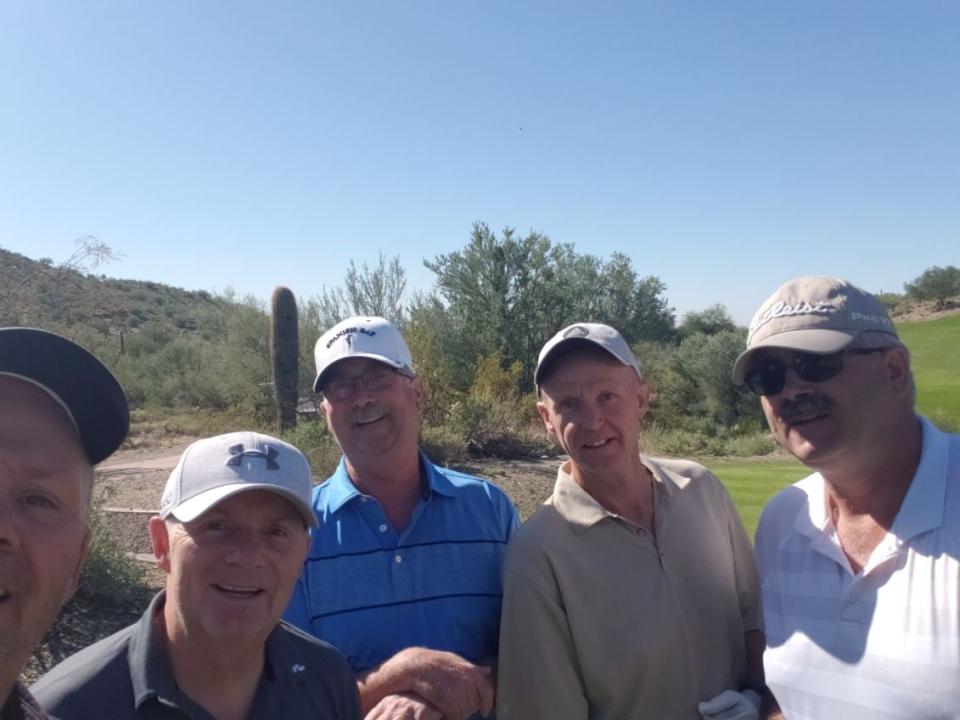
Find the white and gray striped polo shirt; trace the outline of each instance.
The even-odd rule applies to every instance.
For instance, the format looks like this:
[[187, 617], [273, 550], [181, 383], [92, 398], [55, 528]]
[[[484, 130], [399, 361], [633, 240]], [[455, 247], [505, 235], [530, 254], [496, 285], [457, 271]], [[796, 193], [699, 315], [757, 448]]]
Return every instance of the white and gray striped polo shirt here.
[[826, 504], [824, 481], [815, 473], [778, 494], [765, 508], [757, 532], [756, 543], [768, 647], [764, 659], [767, 681], [789, 720], [867, 718], [874, 720], [911, 719], [935, 720], [960, 719], [960, 436], [942, 433], [921, 417], [923, 432], [922, 458], [894, 524], [860, 573], [854, 574], [840, 546]]

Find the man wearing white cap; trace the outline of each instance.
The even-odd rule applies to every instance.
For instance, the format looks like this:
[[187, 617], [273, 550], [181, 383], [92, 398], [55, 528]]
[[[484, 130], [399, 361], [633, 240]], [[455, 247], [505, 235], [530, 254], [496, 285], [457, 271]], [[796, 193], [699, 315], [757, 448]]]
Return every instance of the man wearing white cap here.
[[128, 431], [129, 416], [126, 398], [115, 377], [91, 354], [68, 339], [43, 330], [28, 328], [0, 328], [0, 719], [5, 720], [41, 720], [46, 717], [24, 687], [17, 680], [23, 666], [76, 587], [90, 537], [88, 518], [93, 480], [93, 466], [110, 456], [122, 443]]
[[541, 419], [569, 457], [560, 467], [553, 495], [516, 534], [505, 560], [497, 710], [497, 720], [644, 720], [757, 719], [760, 699], [754, 690], [761, 682], [760, 658], [763, 646], [753, 553], [733, 503], [721, 483], [704, 468], [690, 461], [649, 458], [638, 451], [641, 421], [648, 409], [650, 389], [629, 346], [614, 328], [597, 323], [579, 323], [560, 330], [541, 350], [535, 375]]
[[519, 522], [516, 510], [502, 491], [484, 480], [436, 466], [418, 449], [419, 417], [424, 394], [408, 348], [398, 330], [381, 317], [353, 317], [336, 325], [317, 340], [315, 391], [322, 393], [325, 420], [344, 453], [336, 473], [314, 491], [313, 506], [320, 525], [313, 533], [312, 548], [285, 618], [343, 651], [356, 674], [363, 708], [370, 719], [409, 718], [458, 720], [492, 711], [494, 691], [491, 662], [495, 660], [501, 601], [501, 563], [506, 544]]
[[812, 275], [784, 283], [761, 307], [752, 320], [746, 351], [737, 359], [733, 377], [759, 395], [769, 426], [778, 443], [815, 472], [772, 498], [762, 513], [756, 536], [767, 644], [764, 660], [766, 679], [784, 715], [791, 720], [821, 718], [960, 718], [960, 436], [941, 432], [914, 411], [915, 394], [909, 356], [882, 302], [845, 280]]
[[343, 657], [330, 646], [279, 621], [309, 546], [308, 528], [317, 524], [310, 506], [312, 479], [307, 460], [296, 448], [275, 438], [252, 432], [236, 432], [197, 441], [187, 448], [166, 484], [159, 515], [150, 519], [149, 530], [158, 566], [167, 574], [165, 589], [156, 596], [139, 622], [83, 650], [55, 667], [31, 688], [43, 708], [61, 720], [164, 718], [243, 720], [247, 718], [360, 718], [359, 705], [352, 674]]

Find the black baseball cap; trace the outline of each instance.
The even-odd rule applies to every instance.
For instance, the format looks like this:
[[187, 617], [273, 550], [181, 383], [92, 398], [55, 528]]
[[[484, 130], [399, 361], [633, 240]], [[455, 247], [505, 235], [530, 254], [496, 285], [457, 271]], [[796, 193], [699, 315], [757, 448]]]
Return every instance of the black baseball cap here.
[[70, 415], [91, 465], [95, 465], [108, 457], [121, 445], [129, 430], [129, 408], [123, 389], [111, 372], [92, 354], [74, 342], [52, 332], [33, 328], [9, 327], [0, 329], [0, 374], [20, 378], [37, 385], [56, 399]]

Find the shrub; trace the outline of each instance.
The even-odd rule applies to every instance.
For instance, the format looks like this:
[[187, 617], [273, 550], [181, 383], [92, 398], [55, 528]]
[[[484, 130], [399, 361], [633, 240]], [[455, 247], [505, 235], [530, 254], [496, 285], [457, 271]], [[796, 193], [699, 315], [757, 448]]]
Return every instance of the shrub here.
[[315, 479], [322, 482], [332, 474], [340, 461], [341, 451], [335, 439], [329, 431], [324, 421], [318, 420], [305, 420], [301, 419], [295, 427], [283, 434], [282, 439], [296, 447], [307, 456]]
[[99, 504], [92, 505], [90, 518], [91, 540], [87, 560], [80, 579], [77, 594], [88, 599], [100, 599], [116, 602], [124, 602], [134, 599], [142, 592], [145, 575], [143, 567], [123, 550], [109, 532], [106, 524], [104, 512]]

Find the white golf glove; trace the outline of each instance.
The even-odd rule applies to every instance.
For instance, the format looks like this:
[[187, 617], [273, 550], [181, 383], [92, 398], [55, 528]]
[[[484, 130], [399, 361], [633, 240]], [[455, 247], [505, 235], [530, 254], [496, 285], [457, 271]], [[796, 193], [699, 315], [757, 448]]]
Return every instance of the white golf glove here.
[[746, 690], [739, 692], [732, 690], [725, 690], [708, 701], [699, 703], [698, 710], [704, 720], [759, 720], [759, 714], [761, 703], [760, 695], [752, 690]]

